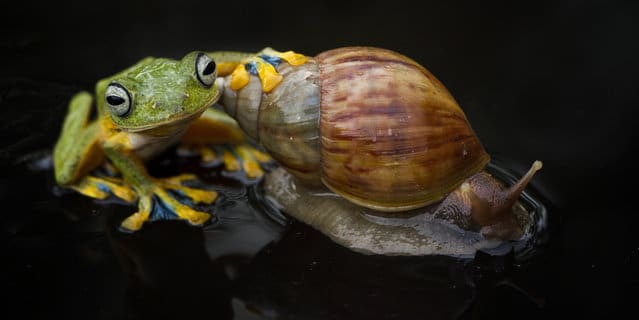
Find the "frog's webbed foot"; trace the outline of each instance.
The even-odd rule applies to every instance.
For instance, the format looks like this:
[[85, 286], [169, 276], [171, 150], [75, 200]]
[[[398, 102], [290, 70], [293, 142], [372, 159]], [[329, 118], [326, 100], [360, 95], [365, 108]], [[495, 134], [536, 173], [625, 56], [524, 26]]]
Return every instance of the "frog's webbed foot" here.
[[211, 167], [220, 165], [224, 165], [224, 173], [248, 183], [259, 180], [264, 174], [263, 168], [273, 163], [271, 157], [257, 149], [247, 141], [245, 136], [235, 120], [225, 113], [215, 108], [209, 108], [195, 121], [191, 124], [182, 138], [182, 143], [178, 150], [183, 155], [199, 154], [203, 165]]
[[125, 231], [136, 231], [140, 229], [145, 221], [149, 221], [179, 219], [185, 220], [194, 225], [202, 225], [211, 218], [211, 214], [193, 209], [192, 204], [211, 204], [216, 200], [218, 195], [216, 191], [194, 188], [183, 185], [182, 182], [196, 179], [195, 175], [185, 174], [173, 177], [152, 179], [152, 184], [143, 188], [139, 195], [138, 211], [125, 219], [121, 224], [121, 228]]
[[132, 202], [137, 196], [134, 190], [120, 178], [110, 177], [86, 176], [68, 187], [84, 195], [101, 200], [106, 198], [111, 194], [127, 202]]
[[225, 149], [223, 152], [222, 157], [226, 171], [232, 175], [235, 175], [235, 172], [239, 173], [240, 177], [245, 177], [252, 181], [258, 181], [263, 177], [264, 173], [262, 167], [273, 162], [272, 157], [248, 144], [243, 144], [239, 145], [221, 146]]
[[236, 66], [231, 75], [230, 88], [235, 91], [240, 89], [248, 84], [250, 74], [260, 77], [263, 92], [267, 93], [274, 89], [282, 80], [282, 76], [277, 72], [276, 68], [281, 62], [286, 62], [292, 66], [296, 66], [304, 64], [307, 60], [306, 56], [291, 51], [281, 52], [276, 51], [270, 48], [266, 48], [257, 54], [244, 60]]
[[251, 183], [259, 181], [264, 176], [264, 169], [273, 163], [273, 159], [267, 154], [246, 143], [234, 145], [224, 144], [207, 145], [205, 144], [185, 146], [181, 147], [182, 151], [192, 153], [190, 152], [198, 153], [204, 166], [215, 166], [224, 165], [223, 174], [229, 176], [242, 180], [246, 183]]

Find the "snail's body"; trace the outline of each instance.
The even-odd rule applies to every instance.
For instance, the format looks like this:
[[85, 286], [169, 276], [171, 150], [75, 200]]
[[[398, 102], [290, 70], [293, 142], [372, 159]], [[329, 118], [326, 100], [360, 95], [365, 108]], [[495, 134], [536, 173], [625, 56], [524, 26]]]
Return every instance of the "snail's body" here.
[[512, 208], [521, 192], [541, 163], [537, 163], [519, 184], [508, 189], [482, 171], [489, 161], [489, 157], [468, 122], [462, 110], [447, 89], [426, 69], [411, 59], [390, 50], [366, 47], [351, 47], [327, 51], [296, 66], [280, 61], [275, 65], [282, 81], [266, 90], [264, 77], [252, 76], [239, 88], [236, 84], [235, 73], [217, 81], [222, 93], [220, 102], [246, 133], [265, 148], [285, 169], [306, 185], [323, 185], [356, 205], [387, 213], [398, 212], [440, 204], [436, 215], [448, 212], [466, 218], [466, 222], [455, 222], [466, 229], [483, 230], [485, 235], [502, 239], [521, 237], [521, 228], [512, 228]]
[[513, 219], [508, 221], [508, 228], [498, 227], [503, 231], [507, 230], [510, 234], [500, 234], [501, 237], [485, 237], [469, 216], [465, 215], [464, 210], [456, 210], [456, 204], [450, 204], [459, 201], [458, 196], [451, 196], [442, 201], [429, 206], [399, 213], [386, 214], [359, 206], [331, 192], [322, 186], [312, 186], [302, 183], [282, 168], [278, 168], [265, 175], [264, 192], [267, 197], [274, 200], [279, 207], [300, 221], [309, 225], [322, 232], [336, 243], [361, 253], [370, 254], [401, 255], [430, 255], [434, 254], [467, 257], [472, 257], [477, 250], [496, 252], [502, 243], [501, 239], [520, 239], [531, 224], [530, 213], [519, 203], [513, 209]]

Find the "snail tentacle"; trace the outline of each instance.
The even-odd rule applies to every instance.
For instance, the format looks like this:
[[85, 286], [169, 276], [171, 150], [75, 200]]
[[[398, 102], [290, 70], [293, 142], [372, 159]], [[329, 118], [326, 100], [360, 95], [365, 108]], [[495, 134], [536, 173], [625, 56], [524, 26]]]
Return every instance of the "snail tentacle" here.
[[472, 221], [476, 225], [482, 227], [482, 234], [502, 238], [511, 236], [501, 235], [502, 231], [506, 229], [511, 230], [514, 216], [513, 207], [521, 194], [533, 177], [537, 171], [541, 169], [542, 165], [542, 161], [535, 161], [527, 173], [517, 182], [512, 186], [508, 188], [504, 188], [487, 174], [483, 173], [472, 177], [462, 184], [456, 193], [461, 201], [455, 203], [460, 203], [464, 205], [466, 210]]

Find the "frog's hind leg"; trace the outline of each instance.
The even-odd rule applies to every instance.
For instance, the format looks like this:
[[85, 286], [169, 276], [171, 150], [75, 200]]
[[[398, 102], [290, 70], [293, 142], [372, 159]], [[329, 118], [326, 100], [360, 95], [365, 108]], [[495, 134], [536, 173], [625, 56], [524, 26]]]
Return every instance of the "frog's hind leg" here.
[[102, 135], [100, 123], [96, 121], [90, 122], [89, 118], [92, 105], [92, 96], [86, 92], [80, 92], [71, 99], [59, 138], [53, 150], [53, 156], [55, 176], [56, 181], [59, 185], [73, 189], [87, 196], [99, 199], [103, 199], [112, 194], [126, 201], [133, 201], [136, 196], [132, 189], [117, 179], [89, 176], [88, 172], [105, 163], [105, 157], [101, 147]]
[[204, 114], [189, 127], [182, 139], [183, 148], [200, 154], [203, 162], [212, 165], [222, 164], [228, 175], [237, 177], [248, 182], [260, 180], [264, 173], [262, 167], [272, 163], [272, 159], [265, 153], [258, 150], [245, 140], [245, 136], [235, 120], [223, 112], [210, 107]]
[[210, 190], [206, 190], [189, 187], [184, 185], [183, 182], [197, 179], [196, 175], [188, 174], [183, 174], [178, 176], [160, 179], [154, 179], [158, 185], [165, 189], [171, 190], [179, 194], [180, 196], [185, 197], [196, 203], [211, 204], [217, 199], [217, 192]]

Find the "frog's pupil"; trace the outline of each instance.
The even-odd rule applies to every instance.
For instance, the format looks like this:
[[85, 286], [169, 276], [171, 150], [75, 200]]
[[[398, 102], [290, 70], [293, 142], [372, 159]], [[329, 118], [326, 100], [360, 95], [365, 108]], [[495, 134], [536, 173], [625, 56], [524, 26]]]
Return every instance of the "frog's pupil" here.
[[106, 99], [109, 104], [112, 105], [119, 105], [123, 103], [124, 103], [125, 100], [121, 97], [117, 96], [108, 96]]
[[202, 75], [207, 75], [211, 74], [215, 71], [216, 65], [214, 61], [210, 61], [205, 68], [202, 73], [204, 74]]

